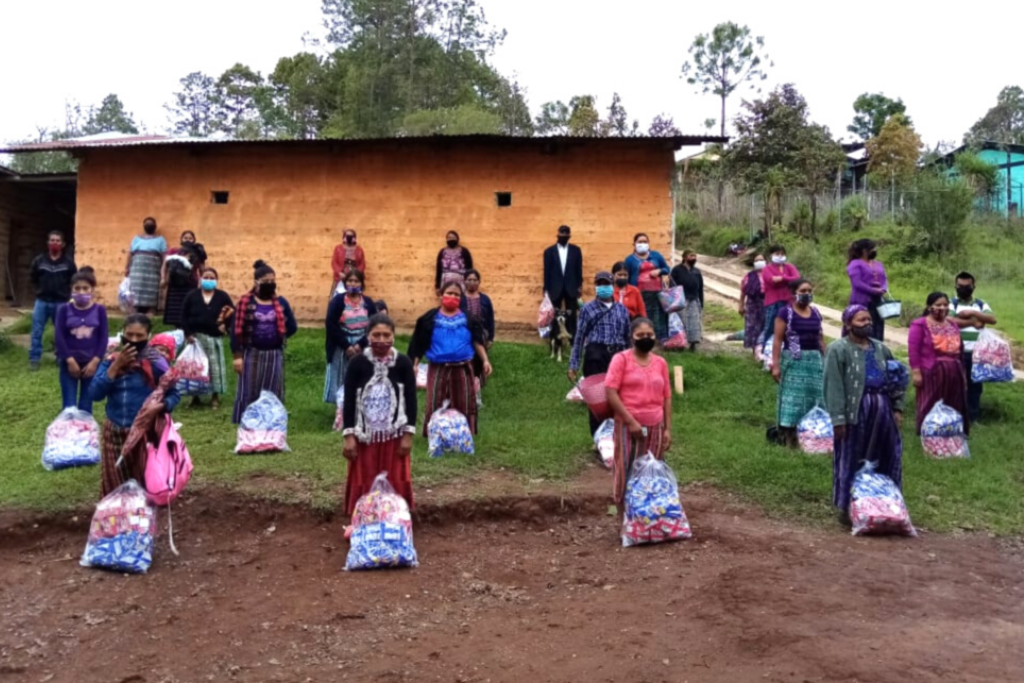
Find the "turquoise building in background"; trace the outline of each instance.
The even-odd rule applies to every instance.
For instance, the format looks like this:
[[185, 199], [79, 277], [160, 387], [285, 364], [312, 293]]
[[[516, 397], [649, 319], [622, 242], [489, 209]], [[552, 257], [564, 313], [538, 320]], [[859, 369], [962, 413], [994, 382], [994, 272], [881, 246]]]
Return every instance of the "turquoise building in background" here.
[[[997, 168], [998, 176], [997, 188], [987, 200], [981, 200], [988, 210], [1006, 215], [1024, 215], [1024, 145], [1003, 145], [992, 142], [985, 142], [976, 152], [981, 159]], [[956, 156], [968, 149], [967, 145], [963, 146], [946, 155], [940, 160], [949, 168], [951, 173], [955, 173], [953, 166]]]

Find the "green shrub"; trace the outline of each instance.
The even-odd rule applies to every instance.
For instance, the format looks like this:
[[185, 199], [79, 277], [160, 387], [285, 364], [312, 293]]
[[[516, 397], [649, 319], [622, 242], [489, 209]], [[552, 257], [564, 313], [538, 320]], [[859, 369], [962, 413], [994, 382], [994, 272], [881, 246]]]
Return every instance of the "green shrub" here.
[[854, 195], [842, 201], [840, 208], [841, 228], [845, 230], [859, 231], [867, 224], [868, 216], [867, 205], [865, 199], [862, 195]]
[[913, 223], [917, 230], [912, 236], [911, 251], [917, 255], [937, 254], [944, 257], [962, 251], [965, 243], [967, 218], [971, 215], [974, 204], [974, 191], [961, 179], [948, 180], [931, 174], [922, 174], [919, 178], [912, 213]]
[[790, 214], [789, 221], [789, 228], [798, 235], [803, 236], [812, 234], [812, 228], [811, 224], [812, 214], [809, 203], [802, 201], [795, 205]]

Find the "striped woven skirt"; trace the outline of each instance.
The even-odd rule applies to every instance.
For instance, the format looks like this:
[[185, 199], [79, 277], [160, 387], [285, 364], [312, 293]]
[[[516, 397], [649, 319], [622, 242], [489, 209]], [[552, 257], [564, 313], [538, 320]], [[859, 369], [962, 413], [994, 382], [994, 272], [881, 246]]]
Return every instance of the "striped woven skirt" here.
[[703, 332], [703, 324], [702, 320], [703, 308], [699, 300], [688, 300], [684, 309], [680, 314], [686, 332], [687, 340], [690, 345], [696, 344], [702, 342]]
[[422, 434], [426, 437], [430, 417], [448, 401], [449, 407], [461, 413], [467, 418], [472, 434], [477, 434], [477, 404], [473, 370], [470, 362], [454, 364], [440, 364], [430, 363], [428, 367], [426, 398]]
[[227, 389], [226, 372], [223, 337], [214, 337], [203, 334], [196, 334], [195, 339], [209, 359], [211, 386], [211, 393], [218, 395], [224, 395]]
[[259, 349], [250, 347], [245, 350], [243, 358], [243, 369], [238, 382], [232, 420], [233, 424], [238, 424], [245, 409], [260, 396], [261, 391], [267, 390], [275, 394], [283, 403], [285, 399], [284, 354], [282, 349]]
[[140, 251], [132, 254], [129, 270], [130, 287], [135, 300], [135, 307], [140, 308], [153, 308], [158, 305], [162, 263], [162, 255], [156, 252]]
[[790, 428], [796, 426], [801, 418], [823, 399], [823, 359], [820, 351], [809, 351], [803, 350], [799, 359], [794, 359], [789, 353], [783, 352], [780, 361], [781, 377], [778, 389], [778, 426]]
[[647, 426], [647, 437], [639, 440], [634, 440], [627, 424], [616, 418], [614, 428], [615, 443], [614, 448], [613, 473], [613, 496], [615, 504], [622, 505], [630, 472], [636, 459], [650, 452], [658, 459], [663, 459], [664, 453], [664, 422], [651, 426]]
[[663, 341], [669, 339], [668, 324], [668, 316], [664, 311], [658, 298], [659, 291], [642, 291], [641, 294], [648, 317], [654, 325], [654, 330], [658, 341]]
[[103, 422], [101, 450], [101, 498], [107, 495], [119, 486], [130, 479], [134, 479], [140, 483], [144, 483], [145, 463], [138, 463], [131, 459], [126, 458], [118, 468], [117, 462], [120, 458], [124, 444], [131, 428], [122, 428], [107, 419]]
[[331, 404], [335, 404], [338, 390], [344, 386], [344, 379], [349, 359], [342, 348], [337, 348], [334, 352], [331, 362], [327, 366], [325, 376], [323, 402]]
[[834, 443], [833, 474], [833, 504], [838, 510], [849, 511], [853, 479], [863, 464], [868, 461], [876, 462], [876, 473], [890, 477], [902, 489], [902, 438], [896, 423], [892, 402], [887, 394], [877, 389], [867, 388], [864, 392], [859, 409], [857, 425], [847, 424], [845, 438]]
[[182, 326], [182, 312], [184, 300], [188, 293], [195, 290], [194, 286], [181, 287], [169, 286], [167, 289], [163, 318], [166, 325], [178, 328]]

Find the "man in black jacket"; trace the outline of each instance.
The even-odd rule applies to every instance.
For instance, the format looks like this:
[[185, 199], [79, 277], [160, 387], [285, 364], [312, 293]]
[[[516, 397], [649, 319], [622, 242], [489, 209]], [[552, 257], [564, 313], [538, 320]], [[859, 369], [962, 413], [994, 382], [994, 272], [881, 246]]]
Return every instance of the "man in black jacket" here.
[[583, 280], [583, 258], [581, 249], [577, 246], [569, 244], [571, 236], [570, 226], [563, 225], [558, 228], [557, 244], [546, 249], [543, 256], [543, 271], [544, 289], [555, 309], [559, 311], [563, 310], [567, 312], [566, 325], [570, 334], [575, 335]]
[[52, 230], [48, 235], [48, 253], [38, 255], [33, 261], [30, 268], [30, 279], [35, 291], [36, 296], [31, 329], [30, 368], [37, 371], [42, 355], [42, 339], [47, 321], [54, 322], [57, 309], [60, 305], [69, 301], [71, 294], [71, 278], [76, 271], [76, 264], [66, 253], [66, 245], [62, 232]]

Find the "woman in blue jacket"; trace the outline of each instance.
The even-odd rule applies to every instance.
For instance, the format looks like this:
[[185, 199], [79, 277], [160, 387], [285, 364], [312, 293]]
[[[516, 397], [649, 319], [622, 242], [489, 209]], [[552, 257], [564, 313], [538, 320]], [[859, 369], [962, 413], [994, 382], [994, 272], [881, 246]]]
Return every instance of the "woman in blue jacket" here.
[[658, 300], [658, 293], [663, 289], [663, 278], [670, 274], [670, 266], [659, 252], [651, 250], [648, 236], [644, 233], [639, 233], [634, 236], [634, 252], [624, 260], [629, 276], [629, 283], [640, 290], [649, 319], [653, 322], [656, 336], [660, 343], [668, 338], [668, 319]]
[[[162, 376], [170, 370], [168, 363], [161, 355], [148, 347], [151, 325], [150, 319], [144, 314], [133, 314], [126, 318], [121, 338], [122, 344], [118, 351], [108, 356], [98, 367], [89, 388], [92, 401], [106, 400], [106, 418], [103, 423], [101, 458], [101, 496], [105, 496], [130, 478], [140, 482], [144, 481], [145, 463], [127, 459], [118, 464], [126, 438], [144, 403], [157, 386]], [[172, 384], [165, 392], [164, 404], [151, 407], [154, 412], [173, 411], [181, 398]]]

